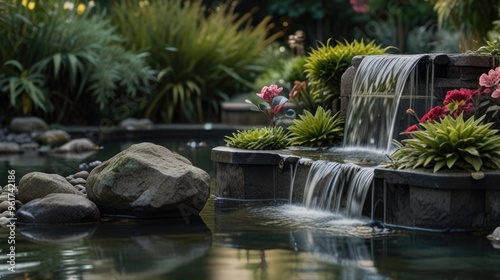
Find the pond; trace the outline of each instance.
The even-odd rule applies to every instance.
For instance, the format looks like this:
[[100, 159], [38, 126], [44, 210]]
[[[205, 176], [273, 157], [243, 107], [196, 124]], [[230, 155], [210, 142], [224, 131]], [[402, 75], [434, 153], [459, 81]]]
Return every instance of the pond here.
[[[212, 194], [200, 217], [190, 216], [185, 219], [155, 220], [104, 219], [97, 225], [37, 227], [16, 228], [14, 234], [6, 227], [0, 228], [0, 279], [208, 279], [423, 279], [500, 279], [499, 252], [485, 236], [489, 233], [450, 234], [376, 230], [374, 235], [367, 219], [348, 219], [334, 213], [312, 210], [297, 205], [252, 203], [241, 203], [234, 205], [220, 205]], [[16, 170], [17, 180], [24, 174], [33, 171], [56, 172], [64, 176], [75, 172], [79, 163], [106, 159], [134, 143], [130, 141], [104, 142], [102, 151], [87, 158], [54, 158], [47, 155], [29, 155], [5, 157], [0, 160], [0, 179], [7, 182], [7, 170]], [[213, 164], [210, 159], [211, 148], [221, 144], [221, 139], [192, 140], [178, 139], [174, 141], [160, 140], [145, 140], [162, 145], [187, 157], [197, 166], [204, 169], [214, 178]], [[15, 236], [15, 272], [9, 271], [10, 247], [8, 236]]]

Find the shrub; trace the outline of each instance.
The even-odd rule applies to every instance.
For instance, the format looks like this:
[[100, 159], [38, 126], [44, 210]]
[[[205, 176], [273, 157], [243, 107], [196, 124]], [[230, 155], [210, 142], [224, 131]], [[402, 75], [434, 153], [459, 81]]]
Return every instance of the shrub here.
[[[154, 78], [154, 74], [144, 60], [145, 54], [130, 53], [118, 44], [123, 40], [116, 33], [103, 13], [90, 13], [91, 7], [76, 5], [78, 9], [72, 10], [56, 1], [30, 1], [28, 6], [23, 6], [24, 1], [17, 1], [11, 10], [3, 28], [0, 27], [0, 34], [9, 39], [0, 41], [0, 60], [9, 62], [0, 71], [0, 90], [9, 97], [10, 103], [15, 112], [42, 114], [48, 121], [80, 123], [80, 124], [98, 121], [104, 111], [114, 118], [118, 118], [111, 105], [114, 100], [136, 98], [141, 94], [148, 92], [150, 84]], [[14, 80], [19, 86], [11, 87]]]
[[433, 168], [434, 173], [445, 167], [449, 169], [456, 168], [464, 169], [470, 171], [479, 171], [486, 168], [493, 169], [500, 169], [500, 135], [495, 135], [498, 131], [490, 128], [492, 123], [482, 124], [484, 116], [480, 118], [476, 119], [472, 117], [465, 121], [462, 114], [455, 119], [450, 114], [441, 119], [433, 122], [425, 122], [420, 124], [424, 129], [415, 131], [411, 133], [412, 138], [403, 140], [399, 144], [400, 148], [392, 154], [391, 158], [393, 161], [392, 165], [399, 169], [416, 168], [420, 167], [427, 168]]
[[151, 54], [149, 61], [150, 65], [159, 71], [159, 82], [152, 96], [142, 104], [142, 111], [148, 117], [166, 122], [179, 121], [198, 122], [214, 118], [219, 109], [219, 103], [234, 94], [252, 88], [252, 78], [259, 69], [255, 63], [260, 53], [276, 37], [268, 36], [270, 18], [266, 18], [255, 26], [250, 27], [251, 13], [239, 16], [230, 4], [220, 4], [215, 11], [208, 9], [199, 1], [164, 0], [152, 1], [127, 1], [123, 0], [112, 8], [113, 21], [118, 27], [119, 32], [127, 38], [126, 44], [135, 50], [148, 50]]
[[331, 39], [325, 44], [320, 43], [318, 47], [309, 53], [304, 66], [306, 75], [308, 82], [309, 91], [315, 100], [316, 104], [326, 109], [331, 109], [336, 112], [339, 108], [337, 102], [340, 92], [340, 84], [341, 76], [351, 64], [352, 58], [357, 55], [368, 55], [383, 54], [387, 52], [391, 47], [382, 48], [380, 45], [376, 45], [374, 41], [367, 44], [362, 40], [358, 42], [355, 40], [350, 43], [346, 41], [345, 43], [339, 42], [334, 46], [330, 45]]
[[343, 129], [342, 125], [344, 121], [343, 119], [338, 117], [338, 112], [332, 116], [331, 110], [324, 110], [323, 107], [319, 106], [314, 115], [306, 110], [296, 119], [292, 120], [294, 124], [289, 127], [290, 135], [290, 141], [291, 145], [300, 146], [319, 147], [329, 145], [343, 136]]
[[238, 131], [230, 136], [225, 136], [226, 145], [230, 147], [246, 149], [259, 150], [272, 150], [283, 149], [289, 145], [288, 134], [286, 130], [281, 127], [264, 127], [260, 128], [256, 128], [247, 130]]

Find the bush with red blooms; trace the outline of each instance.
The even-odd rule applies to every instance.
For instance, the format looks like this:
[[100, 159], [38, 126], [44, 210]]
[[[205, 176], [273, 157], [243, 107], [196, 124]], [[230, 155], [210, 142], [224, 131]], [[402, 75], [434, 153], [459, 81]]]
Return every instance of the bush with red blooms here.
[[404, 135], [423, 128], [420, 124], [427, 123], [432, 123], [443, 118], [447, 115], [451, 115], [455, 120], [459, 115], [463, 114], [466, 119], [472, 116], [478, 118], [484, 115], [483, 123], [493, 122], [492, 128], [498, 128], [500, 124], [500, 67], [496, 67], [488, 72], [481, 75], [479, 79], [479, 88], [474, 90], [464, 88], [451, 90], [447, 92], [442, 106], [435, 106], [420, 119], [411, 108], [407, 110], [407, 113], [413, 115], [418, 119], [419, 123], [411, 126], [406, 129], [403, 133]]

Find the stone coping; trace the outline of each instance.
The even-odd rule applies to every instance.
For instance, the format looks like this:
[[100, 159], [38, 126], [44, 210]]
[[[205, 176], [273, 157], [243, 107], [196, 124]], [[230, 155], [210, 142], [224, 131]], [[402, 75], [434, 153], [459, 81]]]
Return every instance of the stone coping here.
[[211, 157], [212, 161], [219, 162], [235, 164], [262, 165], [277, 165], [284, 161], [289, 163], [293, 162], [297, 162], [301, 157], [291, 155], [289, 151], [285, 150], [255, 150], [241, 149], [223, 146], [219, 146], [212, 149]]
[[74, 138], [86, 137], [91, 139], [110, 140], [135, 139], [160, 137], [177, 138], [223, 138], [223, 137], [239, 130], [243, 130], [253, 128], [253, 126], [237, 125], [230, 125], [210, 123], [206, 123], [204, 124], [160, 124], [154, 125], [152, 129], [136, 130], [130, 130], [117, 126], [104, 127], [96, 126], [58, 126], [57, 129], [61, 129], [69, 133]]
[[384, 179], [386, 183], [395, 184], [402, 184], [427, 188], [442, 189], [478, 189], [482, 190], [489, 189], [500, 190], [500, 171], [494, 171], [484, 172], [483, 178], [479, 179], [474, 179], [472, 173], [464, 171], [443, 171], [435, 173], [429, 170], [418, 169], [406, 170], [399, 170], [377, 167], [374, 171], [374, 179]]

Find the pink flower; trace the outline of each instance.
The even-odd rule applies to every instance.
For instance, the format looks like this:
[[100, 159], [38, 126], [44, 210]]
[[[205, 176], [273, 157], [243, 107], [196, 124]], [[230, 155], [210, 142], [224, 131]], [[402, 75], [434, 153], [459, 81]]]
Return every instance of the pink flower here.
[[497, 87], [493, 93], [492, 92], [491, 97], [496, 99], [499, 98], [500, 98], [500, 86], [497, 86]]
[[265, 101], [270, 103], [271, 101], [272, 103], [273, 98], [279, 95], [283, 89], [282, 87], [277, 88], [279, 87], [273, 83], [272, 85], [263, 87], [260, 93], [256, 93], [256, 95]]
[[500, 82], [500, 67], [497, 67], [497, 68], [489, 70], [488, 74], [482, 74], [479, 79], [479, 84], [480, 86], [489, 87], [494, 87], [499, 86]]
[[368, 2], [367, 0], [350, 0], [350, 3], [354, 11], [358, 13], [366, 13], [369, 11], [369, 7]]

